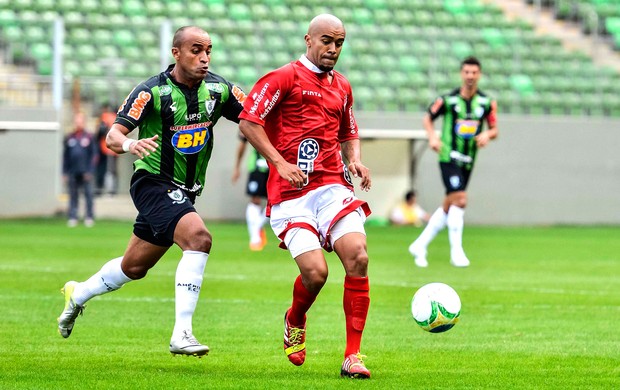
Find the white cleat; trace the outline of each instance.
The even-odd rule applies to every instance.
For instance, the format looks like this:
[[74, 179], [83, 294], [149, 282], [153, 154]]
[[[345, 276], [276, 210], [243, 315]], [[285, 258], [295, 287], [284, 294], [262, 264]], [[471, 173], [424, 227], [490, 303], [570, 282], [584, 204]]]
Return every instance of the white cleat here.
[[82, 306], [75, 303], [72, 297], [74, 289], [78, 282], [74, 281], [68, 281], [61, 290], [65, 298], [65, 303], [64, 310], [58, 318], [58, 331], [64, 338], [68, 338], [71, 334], [77, 316], [82, 314], [85, 306]]
[[428, 263], [426, 258], [427, 252], [425, 248], [420, 248], [416, 246], [414, 241], [408, 248], [409, 252], [414, 258], [415, 265], [419, 267], [424, 268], [428, 267]]
[[195, 338], [190, 330], [184, 330], [182, 335], [178, 337], [173, 336], [170, 342], [170, 352], [175, 355], [183, 355], [201, 357], [209, 353], [209, 346], [203, 345]]
[[456, 250], [452, 250], [451, 253], [451, 258], [450, 262], [452, 266], [459, 267], [467, 267], [471, 264], [469, 260], [462, 249], [458, 249]]

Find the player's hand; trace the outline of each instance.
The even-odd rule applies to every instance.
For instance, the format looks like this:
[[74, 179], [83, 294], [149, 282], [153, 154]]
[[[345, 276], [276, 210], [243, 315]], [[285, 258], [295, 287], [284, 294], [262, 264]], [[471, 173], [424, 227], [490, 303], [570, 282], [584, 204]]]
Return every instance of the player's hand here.
[[361, 178], [360, 186], [361, 190], [367, 192], [370, 190], [371, 186], [370, 170], [366, 167], [360, 162], [351, 162], [348, 166], [349, 173], [356, 178]]
[[129, 152], [137, 156], [142, 159], [150, 155], [150, 153], [155, 151], [160, 145], [155, 141], [160, 137], [158, 135], [152, 136], [154, 137], [140, 139], [132, 143], [129, 148]]
[[284, 162], [284, 163], [275, 166], [281, 178], [287, 181], [291, 186], [295, 188], [300, 189], [306, 184], [307, 176], [297, 165]]
[[428, 143], [429, 141], [429, 146], [433, 151], [438, 152], [440, 151], [442, 144], [440, 138], [435, 136], [436, 137], [433, 137], [429, 138]]
[[233, 174], [231, 178], [233, 184], [236, 183], [240, 176], [240, 170], [237, 168], [236, 167], [233, 171]]
[[487, 131], [483, 131], [475, 137], [476, 142], [478, 147], [481, 148], [485, 146], [489, 143], [490, 139], [490, 137]]

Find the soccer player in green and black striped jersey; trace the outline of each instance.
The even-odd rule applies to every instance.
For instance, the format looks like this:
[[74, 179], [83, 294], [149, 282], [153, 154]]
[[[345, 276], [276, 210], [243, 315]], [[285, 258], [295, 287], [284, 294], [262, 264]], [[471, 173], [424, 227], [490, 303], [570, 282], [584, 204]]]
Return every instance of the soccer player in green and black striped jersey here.
[[[123, 256], [109, 261], [95, 274], [84, 282], [69, 281], [64, 285], [65, 307], [58, 320], [59, 331], [65, 339], [71, 334], [76, 317], [83, 311], [84, 305], [92, 297], [116, 290], [130, 281], [143, 278], [174, 243], [184, 251], [175, 276], [175, 323], [169, 347], [173, 354], [203, 356], [210, 350], [193, 336], [192, 319], [202, 286], [203, 274], [212, 244], [212, 236], [192, 204], [205, 186], [206, 171], [212, 151], [214, 138], [213, 127], [221, 117], [238, 123], [245, 95], [241, 89], [209, 71], [212, 46], [210, 35], [196, 26], [185, 26], [175, 32], [171, 51], [176, 63], [163, 72], [136, 86], [119, 109], [116, 119], [107, 136], [107, 146], [117, 153], [131, 153], [140, 158], [135, 161], [130, 193], [138, 212], [131, 238]], [[128, 134], [139, 127], [138, 139], [128, 138]]]
[[[428, 136], [430, 148], [439, 154], [439, 162], [446, 193], [442, 206], [434, 212], [422, 233], [409, 247], [409, 251], [414, 257], [417, 266], [424, 267], [428, 265], [426, 257], [428, 245], [440, 230], [447, 226], [449, 231], [449, 238], [451, 249], [451, 264], [458, 267], [466, 267], [470, 263], [462, 248], [462, 236], [464, 221], [464, 210], [467, 204], [466, 188], [474, 165], [478, 148], [482, 148], [498, 135], [496, 101], [478, 89], [478, 82], [481, 76], [481, 64], [476, 57], [469, 57], [462, 61], [460, 72], [462, 83], [460, 87], [445, 95], [438, 97], [430, 106], [423, 120], [423, 124]], [[439, 138], [436, 133], [432, 122], [440, 116], [443, 116], [443, 124]], [[487, 129], [483, 129], [483, 122], [487, 122]]]

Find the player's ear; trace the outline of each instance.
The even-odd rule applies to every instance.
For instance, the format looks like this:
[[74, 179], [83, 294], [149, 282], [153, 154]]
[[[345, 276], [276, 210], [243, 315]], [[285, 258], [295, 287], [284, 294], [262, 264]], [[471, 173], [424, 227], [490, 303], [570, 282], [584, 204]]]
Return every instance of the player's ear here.
[[174, 60], [178, 60], [179, 58], [180, 51], [179, 48], [175, 47], [172, 47], [171, 52], [172, 56], [176, 59]]
[[306, 34], [304, 37], [306, 44], [307, 48], [310, 48], [311, 46], [311, 38], [309, 34]]

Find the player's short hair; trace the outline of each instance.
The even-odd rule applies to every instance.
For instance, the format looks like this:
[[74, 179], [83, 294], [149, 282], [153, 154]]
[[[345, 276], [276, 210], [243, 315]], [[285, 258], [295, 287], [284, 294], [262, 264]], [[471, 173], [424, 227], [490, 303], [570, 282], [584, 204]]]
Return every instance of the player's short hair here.
[[461, 69], [462, 69], [464, 65], [475, 65], [482, 69], [482, 67], [480, 61], [474, 56], [467, 56], [461, 63]]
[[189, 30], [194, 29], [201, 31], [205, 31], [203, 29], [197, 26], [191, 25], [187, 25], [189, 26], [184, 26], [177, 29], [173, 37], [173, 39], [172, 46], [175, 47], [180, 48], [184, 41], [184, 35], [185, 31]]

